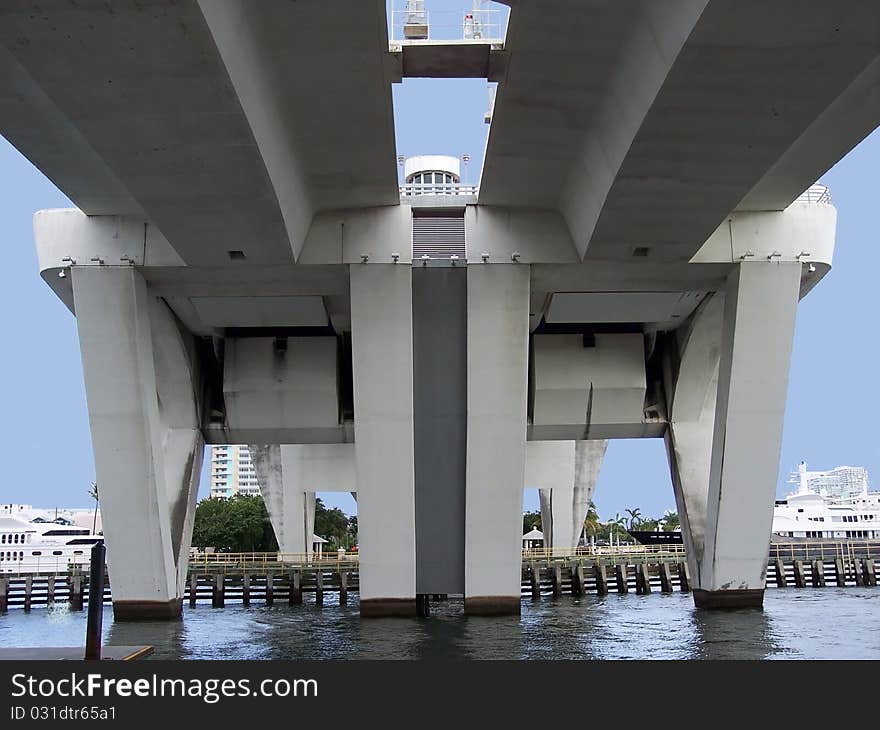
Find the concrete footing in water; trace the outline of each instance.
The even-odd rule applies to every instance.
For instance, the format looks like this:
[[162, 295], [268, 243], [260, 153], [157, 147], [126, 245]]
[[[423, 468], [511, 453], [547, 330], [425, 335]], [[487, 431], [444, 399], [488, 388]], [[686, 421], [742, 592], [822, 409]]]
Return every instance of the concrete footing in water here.
[[761, 608], [763, 604], [764, 589], [723, 590], [709, 591], [701, 589], [693, 589], [694, 604], [699, 608], [716, 610], [721, 609]]
[[471, 597], [466, 597], [464, 603], [465, 613], [473, 615], [482, 615], [486, 616], [499, 615], [519, 615], [521, 612], [521, 596], [473, 596]]
[[113, 601], [114, 621], [175, 619], [182, 617], [182, 599], [177, 599], [169, 601]]

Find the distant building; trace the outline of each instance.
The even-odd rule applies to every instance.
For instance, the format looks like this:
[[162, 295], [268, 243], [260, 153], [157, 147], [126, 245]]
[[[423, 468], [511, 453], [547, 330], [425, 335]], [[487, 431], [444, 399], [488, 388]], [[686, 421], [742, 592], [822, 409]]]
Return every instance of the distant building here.
[[826, 471], [808, 471], [804, 462], [799, 465], [797, 474], [793, 476], [791, 481], [798, 484], [800, 492], [811, 492], [832, 499], [849, 499], [868, 493], [868, 475], [866, 469], [862, 467], [842, 466]]
[[210, 498], [229, 498], [237, 494], [260, 495], [259, 487], [250, 452], [246, 445], [224, 445], [211, 447], [211, 479]]

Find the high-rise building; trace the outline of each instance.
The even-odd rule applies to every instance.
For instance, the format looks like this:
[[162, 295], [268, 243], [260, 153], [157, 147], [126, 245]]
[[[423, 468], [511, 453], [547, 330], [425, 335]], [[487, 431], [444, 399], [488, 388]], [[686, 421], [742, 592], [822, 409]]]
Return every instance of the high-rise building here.
[[246, 445], [213, 445], [211, 449], [211, 482], [210, 497], [215, 498], [229, 498], [236, 494], [259, 495], [259, 487], [250, 452]]

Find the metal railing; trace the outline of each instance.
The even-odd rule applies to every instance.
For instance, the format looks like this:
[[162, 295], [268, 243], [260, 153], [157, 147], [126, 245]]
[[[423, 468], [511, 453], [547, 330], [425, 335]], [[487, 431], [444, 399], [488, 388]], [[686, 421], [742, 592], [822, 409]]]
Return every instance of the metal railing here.
[[880, 541], [832, 541], [810, 542], [770, 543], [770, 560], [810, 560], [831, 561], [838, 559], [851, 560], [858, 558], [880, 558]]
[[794, 202], [800, 204], [820, 204], [829, 205], [833, 203], [829, 187], [825, 185], [817, 183], [812, 185], [806, 190], [798, 196]]
[[202, 568], [208, 570], [245, 569], [252, 570], [272, 568], [307, 567], [324, 567], [332, 569], [357, 567], [359, 563], [358, 552], [296, 553], [271, 552], [231, 553], [213, 552], [215, 553], [199, 553], [191, 556], [189, 563], [191, 570]]
[[[423, 10], [414, 12], [404, 9], [393, 9], [390, 16], [389, 40], [393, 43], [429, 42], [446, 40], [450, 41], [486, 44], [500, 44], [504, 42], [508, 12], [502, 9], [488, 9], [453, 11], [435, 11]], [[404, 4], [403, 0], [398, 0], [394, 4], [398, 6]]]
[[522, 554], [523, 561], [576, 559], [581, 558], [593, 558], [614, 559], [612, 558], [643, 560], [653, 558], [665, 558], [676, 557], [684, 561], [686, 555], [684, 545], [680, 544], [656, 545], [637, 545], [589, 546], [574, 548], [543, 548], [523, 549]]
[[474, 185], [466, 185], [457, 183], [447, 184], [432, 184], [428, 183], [414, 184], [410, 183], [399, 186], [400, 197], [412, 197], [429, 195], [442, 196], [476, 196], [478, 192], [478, 186]]

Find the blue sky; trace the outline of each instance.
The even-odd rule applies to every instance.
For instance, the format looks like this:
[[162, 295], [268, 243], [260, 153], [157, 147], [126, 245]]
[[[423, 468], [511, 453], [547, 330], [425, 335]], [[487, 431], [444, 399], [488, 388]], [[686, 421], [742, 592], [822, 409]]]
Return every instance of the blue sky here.
[[[0, 308], [5, 318], [0, 374], [2, 413], [0, 435], [7, 451], [0, 489], [0, 502], [24, 502], [44, 507], [89, 505], [88, 490], [94, 471], [75, 319], [38, 276], [31, 221], [35, 210], [72, 205], [62, 193], [11, 146], [0, 137], [0, 249], [3, 253], [3, 272], [0, 276]], [[821, 179], [830, 186], [839, 217], [833, 270], [799, 306], [777, 493], [786, 493], [788, 474], [802, 458], [815, 468], [829, 468], [843, 464], [866, 466], [876, 487], [880, 474], [876, 414], [880, 413], [880, 388], [876, 386], [880, 344], [876, 329], [878, 310], [873, 252], [877, 249], [877, 171], [880, 167], [880, 132], [875, 132]], [[470, 182], [477, 181], [488, 128], [482, 120], [487, 107], [487, 83], [479, 80], [407, 80], [393, 89], [398, 154], [471, 154]], [[611, 442], [599, 479], [595, 500], [603, 518], [637, 505], [643, 514], [658, 515], [675, 504], [662, 439]], [[352, 512], [354, 503], [348, 495], [322, 495], [325, 501]], [[526, 509], [537, 508], [536, 492], [526, 490]], [[433, 3], [429, 6], [460, 8], [468, 3]], [[201, 493], [208, 492], [204, 478]]]

